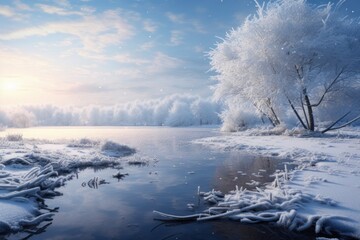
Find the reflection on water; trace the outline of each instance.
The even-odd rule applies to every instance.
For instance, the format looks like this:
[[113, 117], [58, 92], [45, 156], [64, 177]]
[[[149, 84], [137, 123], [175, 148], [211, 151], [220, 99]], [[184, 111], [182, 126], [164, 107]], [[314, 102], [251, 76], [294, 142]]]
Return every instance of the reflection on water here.
[[234, 190], [236, 185], [240, 187], [241, 186], [250, 190], [260, 187], [267, 183], [271, 182], [275, 179], [271, 175], [277, 170], [283, 170], [286, 163], [288, 169], [290, 170], [292, 165], [285, 161], [280, 159], [265, 157], [235, 153], [229, 153], [228, 158], [223, 160], [216, 168], [213, 181], [214, 188], [222, 191], [226, 193], [232, 190]]
[[[214, 188], [226, 192], [234, 189], [235, 185], [251, 188], [272, 180], [268, 175], [283, 167], [283, 163], [277, 160], [246, 155], [233, 152], [214, 152], [199, 145], [190, 144], [190, 140], [221, 134], [213, 129], [191, 128], [184, 128], [180, 129], [151, 127], [143, 128], [46, 128], [28, 129], [23, 132], [24, 137], [53, 138], [84, 138], [110, 139], [136, 148], [141, 154], [156, 158], [159, 162], [143, 166], [122, 164], [123, 169], [89, 169], [81, 170], [75, 178], [59, 189], [64, 195], [46, 200], [46, 204], [51, 208], [59, 207], [51, 225], [47, 226], [43, 233], [36, 235], [33, 239], [215, 239], [313, 239], [313, 236], [296, 234], [267, 225], [246, 225], [235, 222], [225, 221], [181, 223], [165, 223], [154, 220], [153, 210], [183, 215], [201, 211], [207, 207], [197, 196], [198, 185], [204, 191], [208, 191]], [[28, 236], [26, 233], [19, 233], [9, 238], [16, 239]], [[194, 205], [193, 210], [186, 207], [189, 203]], [[119, 174], [128, 174], [119, 178], [113, 177]]]

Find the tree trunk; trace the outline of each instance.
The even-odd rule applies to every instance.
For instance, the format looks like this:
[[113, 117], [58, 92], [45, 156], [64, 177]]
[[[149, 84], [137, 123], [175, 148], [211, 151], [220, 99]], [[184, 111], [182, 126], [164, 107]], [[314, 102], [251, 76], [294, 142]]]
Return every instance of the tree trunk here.
[[[295, 108], [293, 104], [289, 98], [288, 96], [287, 99], [293, 111], [300, 122], [304, 128], [305, 129], [307, 129], [307, 127], [304, 122], [301, 118], [299, 114]], [[306, 116], [305, 117], [306, 119]]]
[[315, 130], [314, 118], [312, 106], [309, 98], [307, 94], [307, 92], [305, 88], [303, 91], [304, 96], [305, 104], [307, 108], [308, 122], [308, 130], [313, 131]]

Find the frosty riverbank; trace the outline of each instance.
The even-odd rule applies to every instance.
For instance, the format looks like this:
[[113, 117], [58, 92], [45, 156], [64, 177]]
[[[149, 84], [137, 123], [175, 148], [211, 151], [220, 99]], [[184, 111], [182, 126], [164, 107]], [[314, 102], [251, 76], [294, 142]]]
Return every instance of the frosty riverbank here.
[[[280, 187], [273, 188], [269, 185], [268, 193], [276, 194], [277, 189], [301, 193], [301, 196], [311, 196], [311, 200], [301, 201], [291, 209], [307, 219], [302, 225], [309, 224], [308, 228], [316, 223], [316, 231], [348, 236], [360, 239], [360, 204], [358, 200], [360, 193], [360, 128], [348, 128], [348, 129], [323, 135], [297, 136], [293, 133], [289, 135], [277, 135], [277, 131], [248, 131], [236, 133], [230, 135], [206, 138], [194, 141], [195, 143], [202, 144], [211, 148], [223, 151], [245, 151], [266, 156], [274, 156], [294, 160], [299, 164], [298, 168], [290, 173], [289, 179], [282, 182]], [[224, 198], [226, 202], [234, 199], [230, 198], [237, 193], [233, 193]], [[287, 223], [281, 223], [287, 227], [297, 228]], [[322, 222], [317, 223], [316, 219], [322, 219]]]

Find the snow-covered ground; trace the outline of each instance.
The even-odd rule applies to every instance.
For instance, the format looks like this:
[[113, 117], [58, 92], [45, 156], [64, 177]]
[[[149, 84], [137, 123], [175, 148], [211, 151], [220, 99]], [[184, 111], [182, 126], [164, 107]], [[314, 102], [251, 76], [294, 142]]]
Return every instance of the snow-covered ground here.
[[122, 161], [148, 161], [148, 159], [135, 155], [136, 150], [132, 148], [110, 141], [101, 142], [88, 139], [83, 139], [71, 141], [64, 140], [60, 141], [31, 140], [27, 139], [23, 140], [20, 135], [9, 135], [4, 138], [0, 138], [0, 233], [15, 232], [23, 229], [24, 227], [37, 225], [52, 218], [53, 212], [57, 209], [48, 209], [45, 203], [46, 198], [56, 196], [62, 194], [55, 190], [75, 175], [79, 168], [90, 167], [106, 167], [119, 165]]
[[[348, 129], [323, 135], [298, 135], [290, 132], [278, 135], [276, 131], [248, 131], [235, 133], [227, 135], [196, 140], [195, 143], [202, 144], [217, 150], [230, 151], [245, 151], [266, 156], [271, 156], [289, 159], [296, 161], [298, 165], [296, 169], [288, 173], [284, 172], [278, 173], [275, 181], [265, 189], [256, 191], [247, 191], [241, 188], [228, 194], [223, 198], [208, 192], [205, 197], [213, 196], [219, 201], [218, 206], [224, 209], [210, 208], [208, 219], [223, 215], [245, 222], [272, 221], [294, 230], [303, 230], [312, 226], [318, 232], [353, 237], [360, 240], [360, 128], [346, 128]], [[199, 219], [207, 219], [203, 217]]]
[[192, 220], [203, 221], [212, 219], [227, 218], [245, 223], [271, 222], [294, 231], [303, 231], [312, 228], [322, 240], [324, 236], [344, 238], [360, 239], [360, 128], [349, 128], [335, 133], [306, 135], [306, 133], [299, 134], [281, 129], [269, 130], [252, 130], [197, 140], [193, 142], [207, 146], [217, 151], [245, 151], [253, 154], [294, 160], [298, 166], [290, 172], [286, 166], [284, 171], [278, 171], [274, 173], [275, 179], [273, 183], [269, 183], [265, 188], [253, 190], [245, 190], [246, 186], [237, 187], [234, 191], [224, 194], [215, 190], [208, 192], [199, 192], [205, 201], [215, 205], [200, 213], [186, 216], [177, 216], [155, 211], [154, 213], [170, 220]]

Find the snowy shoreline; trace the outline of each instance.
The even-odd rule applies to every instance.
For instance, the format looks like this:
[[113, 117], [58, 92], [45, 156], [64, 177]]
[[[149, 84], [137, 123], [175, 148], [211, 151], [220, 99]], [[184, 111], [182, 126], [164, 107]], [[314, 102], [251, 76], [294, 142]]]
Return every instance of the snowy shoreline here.
[[[291, 230], [301, 231], [308, 228], [313, 228], [318, 233], [334, 236], [347, 237], [360, 239], [360, 203], [357, 199], [360, 195], [360, 128], [348, 128], [341, 131], [331, 133], [324, 135], [300, 136], [280, 135], [264, 130], [251, 130], [228, 135], [201, 139], [192, 141], [197, 144], [201, 144], [217, 151], [243, 151], [264, 156], [273, 156], [296, 161], [298, 168], [288, 173], [278, 174], [277, 183], [269, 184], [266, 188], [253, 191], [238, 189], [220, 198], [217, 207], [208, 209], [208, 217], [198, 216], [200, 220], [210, 219], [227, 216], [233, 219], [247, 223], [256, 222], [274, 222]], [[211, 193], [203, 193], [208, 200], [210, 196], [217, 197]], [[260, 204], [266, 202], [265, 206]]]

